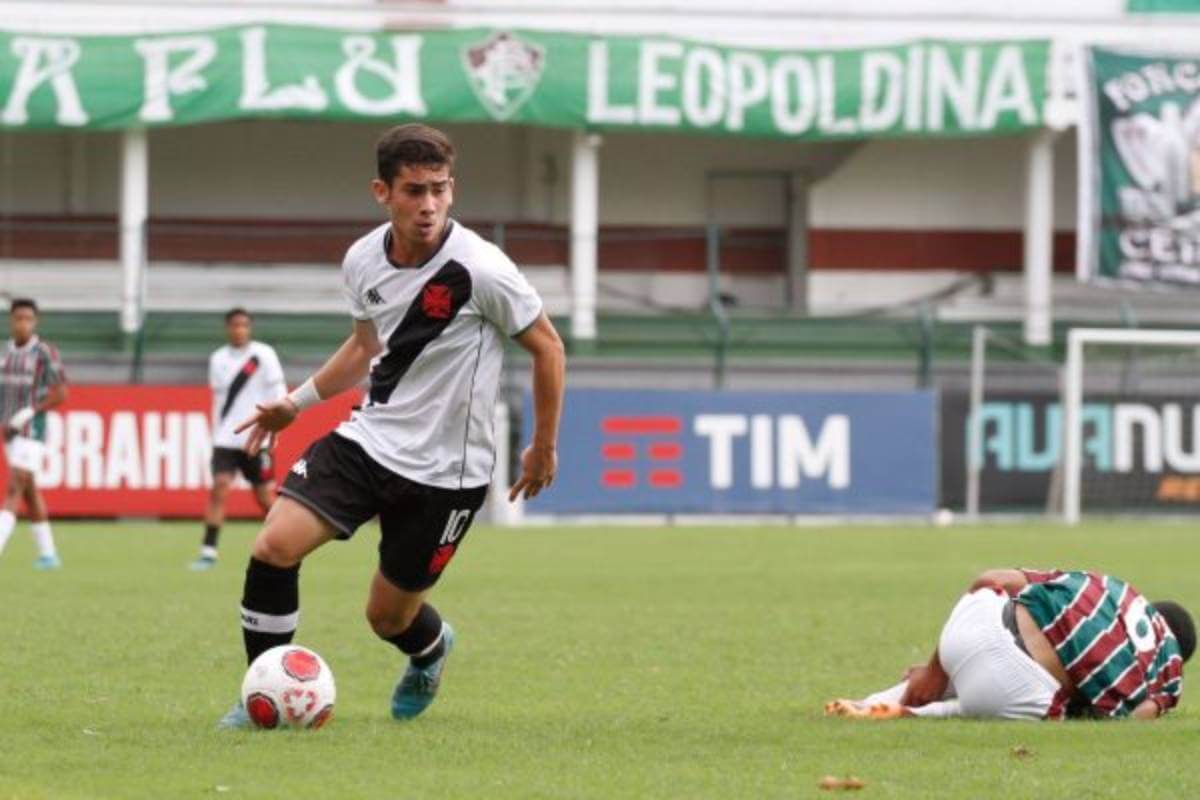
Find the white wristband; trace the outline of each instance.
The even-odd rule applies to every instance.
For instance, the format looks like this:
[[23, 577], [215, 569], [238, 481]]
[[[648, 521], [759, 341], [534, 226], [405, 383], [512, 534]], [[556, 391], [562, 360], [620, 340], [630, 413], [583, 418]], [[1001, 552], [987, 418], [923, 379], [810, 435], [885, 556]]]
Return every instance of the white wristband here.
[[301, 411], [322, 401], [312, 377], [309, 377], [304, 383], [287, 395], [288, 399]]

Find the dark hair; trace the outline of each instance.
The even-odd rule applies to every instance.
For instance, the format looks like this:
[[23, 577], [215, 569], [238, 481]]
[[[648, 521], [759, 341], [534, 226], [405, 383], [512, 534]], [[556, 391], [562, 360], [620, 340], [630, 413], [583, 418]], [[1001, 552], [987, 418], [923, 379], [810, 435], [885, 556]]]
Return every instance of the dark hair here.
[[251, 314], [245, 309], [241, 307], [235, 307], [224, 314], [224, 320], [227, 325], [231, 321], [238, 316], [243, 316], [247, 318], [247, 320], [252, 320]]
[[1165, 618], [1168, 626], [1178, 642], [1182, 657], [1185, 662], [1193, 655], [1196, 645], [1196, 634], [1193, 619], [1189, 612], [1179, 604], [1171, 601], [1157, 601], [1152, 603], [1155, 610]]
[[10, 314], [21, 308], [29, 308], [35, 315], [38, 314], [38, 307], [36, 303], [33, 299], [25, 297], [12, 299], [10, 307]]
[[411, 123], [391, 128], [379, 138], [376, 149], [378, 178], [390, 185], [403, 166], [454, 167], [455, 149], [449, 138], [440, 130], [423, 124]]

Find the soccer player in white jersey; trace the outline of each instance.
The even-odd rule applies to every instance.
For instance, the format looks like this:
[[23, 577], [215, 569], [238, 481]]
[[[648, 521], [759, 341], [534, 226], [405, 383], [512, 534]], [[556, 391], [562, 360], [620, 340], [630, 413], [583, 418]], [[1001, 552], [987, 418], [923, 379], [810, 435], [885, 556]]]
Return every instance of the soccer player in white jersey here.
[[191, 565], [191, 570], [200, 571], [211, 569], [217, 561], [219, 532], [224, 519], [228, 493], [239, 471], [250, 484], [256, 499], [265, 514], [274, 500], [275, 484], [272, 452], [266, 447], [251, 455], [244, 449], [249, 433], [235, 431], [237, 425], [251, 415], [258, 406], [280, 398], [286, 394], [284, 375], [276, 352], [271, 346], [252, 339], [252, 317], [244, 308], [234, 308], [225, 314], [225, 330], [228, 343], [214, 351], [209, 360], [209, 384], [213, 394], [212, 416], [213, 448], [211, 463], [212, 484], [205, 513], [205, 527], [199, 555]]
[[[377, 176], [370, 188], [390, 219], [349, 247], [343, 263], [344, 285], [354, 331], [321, 369], [283, 400], [262, 405], [243, 427], [252, 429], [248, 449], [289, 425], [303, 409], [370, 379], [362, 406], [332, 433], [312, 444], [294, 464], [254, 545], [246, 576], [240, 617], [248, 662], [267, 649], [291, 642], [299, 617], [298, 573], [303, 557], [332, 539], [348, 539], [358, 527], [378, 514], [381, 534], [378, 567], [371, 581], [365, 615], [374, 632], [409, 658], [391, 698], [391, 714], [398, 719], [415, 718], [433, 701], [455, 636], [427, 599], [428, 593], [456, 553], [485, 497], [495, 463], [493, 419], [505, 339], [512, 338], [531, 355], [534, 414], [532, 441], [521, 455], [521, 473], [508, 495], [533, 497], [552, 483], [557, 466], [556, 444], [564, 384], [565, 351], [534, 290], [503, 252], [448, 216], [454, 195], [454, 148], [442, 131], [412, 123], [388, 130], [377, 143]], [[257, 709], [236, 707], [220, 722], [223, 727], [244, 727]]]
[[3, 510], [0, 514], [0, 553], [13, 532], [21, 503], [25, 503], [38, 553], [34, 566], [39, 569], [58, 569], [61, 564], [52, 533], [46, 504], [36, 482], [43, 461], [46, 412], [62, 403], [67, 397], [66, 378], [57, 350], [37, 336], [38, 308], [33, 299], [21, 298], [12, 301], [10, 308], [10, 338], [6, 346], [2, 370], [3, 389], [0, 399], [0, 419], [4, 420], [5, 450], [9, 468], [9, 477]]

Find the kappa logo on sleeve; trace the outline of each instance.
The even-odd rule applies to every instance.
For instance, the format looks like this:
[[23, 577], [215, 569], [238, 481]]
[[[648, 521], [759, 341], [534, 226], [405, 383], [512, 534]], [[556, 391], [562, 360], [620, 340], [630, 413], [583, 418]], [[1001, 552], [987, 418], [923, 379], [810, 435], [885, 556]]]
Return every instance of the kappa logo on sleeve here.
[[385, 303], [385, 300], [378, 290], [374, 288], [367, 290], [364, 297], [366, 305], [380, 305]]
[[673, 415], [606, 416], [600, 421], [605, 440], [601, 447], [601, 455], [606, 465], [600, 476], [602, 486], [607, 489], [624, 489], [635, 488], [641, 483], [654, 489], [680, 489], [684, 483], [682, 471], [676, 466], [683, 454], [683, 446], [679, 440], [683, 427], [681, 418]]
[[306, 459], [302, 458], [296, 461], [292, 466], [291, 471], [302, 478], [307, 479], [307, 464]]

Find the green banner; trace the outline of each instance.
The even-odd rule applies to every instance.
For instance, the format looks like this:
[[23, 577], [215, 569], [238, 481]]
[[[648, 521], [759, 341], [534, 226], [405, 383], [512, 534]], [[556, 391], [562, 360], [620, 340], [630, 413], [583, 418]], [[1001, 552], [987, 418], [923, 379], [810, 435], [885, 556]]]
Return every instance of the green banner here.
[[1128, 0], [1128, 11], [1136, 13], [1200, 13], [1200, 0]]
[[1145, 284], [1200, 286], [1200, 57], [1173, 57], [1091, 48], [1089, 56], [1091, 79], [1086, 100], [1090, 108], [1081, 121], [1080, 171], [1081, 177], [1079, 244], [1079, 274], [1083, 279]]
[[354, 32], [312, 28], [254, 25], [174, 34], [131, 37], [38, 35], [0, 32], [0, 126], [25, 129], [81, 128], [118, 129], [250, 118], [487, 121], [594, 130], [653, 129], [820, 140], [888, 136], [973, 135], [1014, 132], [1041, 126], [1048, 44], [1044, 41], [978, 42], [921, 41], [867, 49], [803, 51], [732, 48], [670, 38], [597, 37], [537, 31], [456, 30], [389, 32]]

